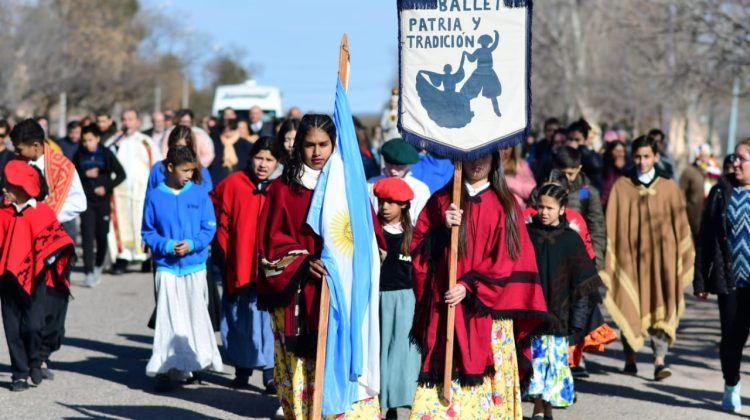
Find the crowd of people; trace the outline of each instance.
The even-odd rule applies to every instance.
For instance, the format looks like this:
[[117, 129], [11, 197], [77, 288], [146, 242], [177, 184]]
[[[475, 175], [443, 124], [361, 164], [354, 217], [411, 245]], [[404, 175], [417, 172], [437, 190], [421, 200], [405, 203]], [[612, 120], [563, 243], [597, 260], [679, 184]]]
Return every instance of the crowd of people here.
[[[554, 409], [575, 403], [575, 378], [587, 376], [584, 352], [600, 352], [618, 336], [602, 316], [602, 303], [619, 330], [624, 348], [623, 374], [637, 374], [636, 354], [649, 340], [653, 351], [653, 379], [664, 380], [673, 374], [666, 360], [685, 306], [684, 291], [692, 283], [697, 298], [718, 295], [721, 330], [720, 356], [725, 383], [723, 409], [740, 411], [740, 364], [750, 328], [750, 318], [739, 309], [750, 297], [750, 139], [742, 140], [721, 167], [707, 144], [695, 150], [695, 160], [678, 175], [663, 132], [657, 129], [631, 140], [621, 132], [605, 131], [601, 151], [592, 150], [592, 127], [582, 119], [565, 126], [552, 117], [543, 123], [544, 138], [463, 162], [460, 206], [451, 202], [452, 162], [393, 137], [373, 148], [368, 129], [355, 118], [354, 125], [373, 210], [375, 234], [382, 253], [379, 302], [380, 344], [380, 388], [377, 395], [365, 395], [342, 414], [372, 418], [392, 418], [399, 407], [410, 407], [412, 418], [521, 418], [521, 401], [534, 401], [533, 419], [552, 419]], [[246, 388], [253, 371], [260, 371], [266, 393], [278, 395], [284, 418], [307, 418], [312, 405], [321, 282], [326, 275], [322, 239], [307, 223], [307, 214], [319, 178], [339, 139], [331, 117], [292, 109], [285, 118], [266, 120], [260, 107], [252, 107], [243, 120], [233, 108], [198, 122], [190, 110], [152, 114], [152, 127], [142, 132], [140, 116], [135, 110], [123, 111], [119, 127], [107, 111], [68, 123], [66, 137], [51, 139], [46, 118], [0, 123], [0, 179], [5, 197], [0, 212], [0, 295], [3, 323], [11, 359], [12, 391], [22, 391], [54, 377], [49, 356], [62, 345], [76, 246], [80, 242], [86, 288], [100, 284], [109, 257], [111, 274], [120, 275], [131, 269], [153, 273], [156, 305], [149, 325], [154, 329], [153, 351], [145, 370], [159, 392], [200, 381], [203, 370], [223, 371], [225, 361], [235, 367], [234, 387]], [[451, 404], [441, 404], [447, 305], [456, 306]], [[458, 226], [457, 286], [448, 289], [450, 230]]]

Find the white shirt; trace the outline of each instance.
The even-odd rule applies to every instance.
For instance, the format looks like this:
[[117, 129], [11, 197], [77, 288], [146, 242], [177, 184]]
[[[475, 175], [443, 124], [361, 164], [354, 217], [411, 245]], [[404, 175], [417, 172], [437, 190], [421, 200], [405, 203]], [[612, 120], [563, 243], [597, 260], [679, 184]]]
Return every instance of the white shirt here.
[[[81, 213], [87, 209], [87, 202], [80, 178], [77, 171], [73, 171], [73, 180], [68, 194], [65, 198], [61, 210], [57, 216], [59, 223], [65, 223], [75, 219]], [[35, 161], [29, 161], [29, 164], [36, 167], [44, 174], [45, 165], [44, 164], [44, 157], [43, 155]]]
[[655, 168], [652, 168], [649, 172], [641, 174], [640, 171], [636, 170], [639, 182], [640, 182], [645, 185], [649, 185], [654, 179], [656, 175], [655, 170]]
[[[412, 176], [409, 172], [403, 179], [407, 183], [414, 193], [414, 198], [411, 202], [410, 209], [410, 215], [412, 223], [416, 226], [417, 219], [422, 210], [431, 196], [429, 188], [425, 183]], [[377, 197], [374, 194], [374, 184], [387, 176], [382, 175], [368, 180], [368, 189], [373, 206], [377, 209], [378, 205]]]
[[12, 205], [15, 209], [17, 214], [19, 214], [27, 207], [37, 208], [37, 200], [34, 198], [30, 198], [24, 205], [20, 206], [15, 202], [11, 203]]
[[473, 197], [479, 194], [490, 187], [490, 183], [488, 182], [487, 182], [481, 186], [475, 189], [468, 182], [464, 182], [465, 186], [469, 195], [469, 196]]

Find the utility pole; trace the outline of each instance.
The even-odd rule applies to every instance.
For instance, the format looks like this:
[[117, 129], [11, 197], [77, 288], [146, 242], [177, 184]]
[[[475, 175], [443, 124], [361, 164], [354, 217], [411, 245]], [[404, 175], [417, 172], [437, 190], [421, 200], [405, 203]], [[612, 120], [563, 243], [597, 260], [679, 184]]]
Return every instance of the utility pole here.
[[162, 94], [160, 82], [157, 82], [157, 83], [154, 89], [154, 109], [153, 107], [154, 112], [161, 112]]
[[735, 148], [738, 117], [738, 113], [740, 89], [740, 82], [739, 77], [735, 77], [732, 92], [732, 99], [728, 133], [727, 146], [727, 154], [733, 153]]
[[182, 87], [182, 97], [181, 106], [184, 110], [185, 109], [189, 108], [189, 81], [187, 75], [184, 75]]
[[62, 92], [59, 96], [59, 108], [58, 131], [58, 137], [64, 137], [67, 133], [67, 102], [66, 93]]

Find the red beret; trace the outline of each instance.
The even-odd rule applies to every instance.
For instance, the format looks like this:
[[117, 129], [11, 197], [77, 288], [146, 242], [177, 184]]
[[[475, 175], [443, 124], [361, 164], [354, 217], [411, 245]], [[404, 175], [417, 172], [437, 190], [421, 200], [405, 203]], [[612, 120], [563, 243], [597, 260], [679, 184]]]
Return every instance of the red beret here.
[[408, 202], [414, 199], [414, 195], [413, 191], [403, 179], [395, 177], [387, 177], [374, 184], [374, 193], [378, 198], [395, 202]]
[[19, 160], [11, 160], [6, 164], [4, 171], [5, 178], [7, 183], [20, 187], [31, 197], [37, 197], [40, 193], [40, 179], [38, 171], [26, 162]]

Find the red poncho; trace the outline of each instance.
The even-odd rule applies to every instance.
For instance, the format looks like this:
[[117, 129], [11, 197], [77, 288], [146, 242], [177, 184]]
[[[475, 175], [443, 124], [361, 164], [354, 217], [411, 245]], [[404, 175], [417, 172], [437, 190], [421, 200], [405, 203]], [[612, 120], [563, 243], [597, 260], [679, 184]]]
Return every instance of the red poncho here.
[[[487, 189], [467, 202], [463, 217], [466, 224], [467, 251], [458, 257], [457, 280], [467, 288], [467, 296], [455, 309], [455, 328], [454, 375], [464, 387], [481, 384], [486, 376], [494, 372], [493, 355], [491, 347], [491, 328], [493, 319], [513, 319], [520, 376], [523, 380], [531, 366], [530, 335], [546, 316], [547, 310], [537, 270], [534, 252], [519, 208], [518, 226], [520, 239], [520, 254], [515, 261], [509, 258], [505, 244], [505, 216], [500, 201], [492, 189]], [[450, 234], [444, 223], [444, 214], [450, 203], [449, 190], [444, 188], [431, 197], [419, 218], [414, 231], [413, 242], [414, 289], [417, 302], [411, 336], [422, 349], [422, 363], [420, 382], [428, 386], [442, 381], [447, 305], [443, 303], [448, 281]]]
[[256, 281], [260, 263], [258, 252], [258, 244], [260, 240], [258, 233], [258, 221], [262, 209], [266, 201], [267, 190], [262, 190], [257, 187], [245, 170], [230, 175], [217, 185], [210, 193], [214, 206], [217, 224], [216, 239], [224, 255], [225, 265], [225, 282], [228, 294], [235, 294], [238, 290]]
[[[45, 283], [67, 292], [69, 288], [69, 280], [66, 269], [73, 252], [73, 241], [63, 229], [52, 209], [42, 202], [36, 204], [36, 208], [28, 206], [19, 215], [12, 205], [0, 207], [0, 270], [3, 282], [10, 282], [24, 292], [21, 296], [30, 297], [36, 287]], [[47, 260], [54, 255], [54, 261], [49, 266]]]
[[[290, 350], [294, 351], [299, 357], [312, 357], [315, 351], [320, 301], [321, 281], [308, 279], [308, 258], [312, 256], [319, 257], [323, 248], [322, 239], [305, 223], [312, 197], [313, 191], [302, 187], [295, 191], [280, 178], [270, 184], [267, 203], [262, 210], [258, 225], [262, 227], [262, 234], [259, 243], [259, 251], [264, 274], [258, 278], [257, 287], [259, 308], [266, 309], [285, 307], [285, 342]], [[299, 314], [295, 314], [295, 309], [298, 305]]]
[[[285, 346], [299, 357], [313, 358], [316, 350], [321, 288], [321, 281], [308, 277], [309, 257], [319, 258], [323, 248], [322, 240], [310, 227], [306, 222], [308, 212], [314, 191], [301, 187], [295, 191], [281, 179], [276, 179], [268, 188], [269, 193], [258, 224], [261, 228], [259, 247], [262, 272], [257, 281], [258, 302], [260, 309], [269, 309], [283, 307], [285, 312]], [[377, 217], [373, 217], [377, 241], [380, 249], [385, 249], [385, 242]]]

